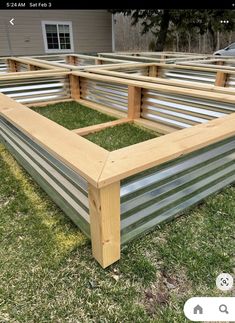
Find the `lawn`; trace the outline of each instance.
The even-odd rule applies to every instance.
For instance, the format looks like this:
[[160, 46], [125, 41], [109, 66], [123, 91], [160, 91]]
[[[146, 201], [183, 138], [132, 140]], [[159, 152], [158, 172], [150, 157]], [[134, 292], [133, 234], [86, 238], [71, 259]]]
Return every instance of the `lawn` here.
[[[86, 126], [98, 124], [114, 120], [116, 119], [112, 117], [87, 107], [81, 105], [74, 101], [70, 102], [66, 102], [49, 105], [45, 107], [32, 107], [33, 110], [54, 121], [68, 129], [76, 129], [86, 127]], [[84, 136], [84, 137], [102, 147], [110, 151], [118, 149], [154, 138], [159, 135], [155, 132], [132, 124], [123, 124], [118, 126], [107, 128], [101, 131]]]
[[92, 125], [98, 124], [114, 120], [117, 118], [112, 117], [90, 108], [84, 106], [74, 101], [70, 101], [68, 102], [63, 102], [54, 104], [50, 104], [46, 106], [42, 107], [31, 107], [31, 109], [54, 121], [70, 130], [75, 129], [86, 127]]
[[116, 150], [121, 148], [135, 144], [144, 141], [155, 138], [158, 135], [154, 132], [149, 130], [143, 129], [138, 126], [131, 124], [125, 124], [119, 125], [111, 128], [107, 128], [103, 130], [96, 133], [92, 133], [85, 136], [84, 137], [89, 140], [106, 149], [110, 151]]
[[222, 272], [233, 272], [235, 265], [234, 253], [235, 247], [235, 187], [229, 187], [218, 194], [206, 199], [203, 203], [189, 211], [183, 216], [169, 223], [160, 225], [151, 233], [129, 244], [123, 249], [121, 260], [104, 271], [92, 257], [90, 243], [72, 222], [67, 218], [18, 164], [2, 145], [0, 147], [0, 322], [59, 322], [141, 322], [178, 323], [189, 322], [184, 317], [182, 309], [184, 303], [189, 297], [202, 295], [209, 296], [231, 295], [218, 291], [215, 286], [216, 276]]

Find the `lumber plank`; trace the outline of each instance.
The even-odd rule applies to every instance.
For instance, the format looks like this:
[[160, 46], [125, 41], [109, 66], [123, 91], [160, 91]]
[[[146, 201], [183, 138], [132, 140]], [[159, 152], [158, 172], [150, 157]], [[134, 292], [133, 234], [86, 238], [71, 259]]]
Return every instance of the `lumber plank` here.
[[89, 126], [82, 128], [71, 130], [74, 132], [78, 135], [83, 136], [87, 135], [88, 134], [98, 132], [107, 128], [113, 127], [119, 125], [126, 123], [131, 123], [134, 121], [128, 118], [122, 118], [122, 119], [111, 121], [95, 125]]
[[13, 73], [5, 74], [0, 75], [0, 81], [4, 80], [12, 80], [27, 79], [36, 77], [39, 78], [43, 78], [57, 76], [63, 76], [68, 75], [68, 70], [64, 69], [56, 69], [58, 70], [49, 71], [43, 70], [33, 71], [17, 72]]
[[135, 119], [140, 117], [141, 105], [141, 87], [129, 86], [128, 87], [128, 117], [131, 119]]
[[97, 103], [82, 99], [78, 99], [80, 100], [74, 100], [77, 102], [92, 109], [99, 111], [118, 118], [124, 118], [128, 115], [126, 113], [115, 110], [112, 108], [107, 107]]
[[26, 103], [25, 106], [30, 107], [45, 107], [49, 105], [65, 102], [70, 102], [75, 100], [71, 99], [59, 99], [61, 100], [56, 100], [44, 102], [32, 103]]
[[76, 76], [72, 74], [69, 75], [70, 89], [72, 99], [80, 99], [80, 82], [79, 77]]
[[213, 93], [195, 89], [176, 87], [168, 85], [159, 84], [145, 83], [138, 81], [119, 78], [107, 76], [88, 73], [79, 71], [80, 72], [73, 72], [74, 75], [78, 75], [85, 78], [102, 81], [110, 82], [118, 84], [128, 85], [132, 85], [134, 86], [152, 90], [159, 90], [166, 93], [173, 93], [177, 94], [193, 96], [197, 97], [201, 97], [205, 99], [210, 99], [215, 101], [219, 101], [231, 103], [235, 103], [235, 99], [234, 95], [222, 93], [217, 93], [213, 92]]
[[15, 100], [9, 97], [2, 93], [0, 93], [0, 113], [4, 111], [9, 109], [20, 108], [24, 107], [24, 105], [15, 101]]
[[219, 72], [218, 71], [216, 75], [215, 86], [217, 86], [224, 87], [226, 83], [227, 75], [228, 74], [220, 71]]
[[97, 182], [106, 159], [109, 153], [104, 149], [89, 141], [84, 138], [77, 135], [71, 131], [54, 122], [26, 107], [22, 106], [18, 106], [16, 107], [2, 110], [1, 115], [29, 136], [33, 140], [41, 145], [59, 159], [76, 171], [89, 182], [96, 187]]
[[94, 257], [100, 264], [104, 268], [110, 265], [119, 259], [120, 259], [120, 200], [120, 182], [117, 182], [110, 185], [100, 189], [98, 189], [90, 185], [88, 190], [90, 215], [90, 227], [91, 231], [92, 251]]
[[140, 172], [184, 155], [211, 144], [235, 135], [235, 112], [233, 114], [201, 124], [185, 129], [181, 130], [156, 138], [111, 152], [102, 171], [102, 173], [99, 179], [99, 187], [102, 187]]
[[228, 94], [235, 95], [235, 89], [233, 88], [229, 88], [218, 86], [206, 84], [195, 83], [188, 81], [183, 81], [171, 79], [166, 79], [161, 77], [161, 68], [158, 68], [158, 73], [157, 77], [146, 76], [130, 74], [130, 73], [121, 72], [117, 72], [112, 70], [102, 69], [91, 69], [87, 70], [92, 73], [96, 73], [109, 76], [115, 76], [121, 78], [125, 78], [127, 79], [148, 82], [158, 84], [162, 84], [179, 87], [197, 89], [197, 90], [214, 92]]
[[153, 121], [147, 120], [143, 118], [137, 118], [139, 119], [134, 119], [134, 123], [141, 126], [145, 127], [151, 130], [153, 130], [161, 134], [166, 134], [180, 130], [174, 127], [163, 124]]

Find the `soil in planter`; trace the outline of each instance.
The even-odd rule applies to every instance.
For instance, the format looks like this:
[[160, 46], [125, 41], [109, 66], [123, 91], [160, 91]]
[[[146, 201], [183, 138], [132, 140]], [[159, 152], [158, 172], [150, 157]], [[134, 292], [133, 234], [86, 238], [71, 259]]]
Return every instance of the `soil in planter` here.
[[104, 130], [84, 136], [87, 139], [93, 142], [109, 151], [113, 151], [125, 147], [145, 141], [160, 136], [155, 132], [151, 131], [129, 123], [125, 123], [120, 125], [104, 129]]
[[64, 102], [54, 104], [50, 104], [46, 106], [42, 107], [31, 107], [31, 109], [52, 120], [70, 130], [75, 129], [81, 128], [106, 122], [116, 120], [116, 118], [102, 113], [92, 109], [84, 106], [74, 101]]

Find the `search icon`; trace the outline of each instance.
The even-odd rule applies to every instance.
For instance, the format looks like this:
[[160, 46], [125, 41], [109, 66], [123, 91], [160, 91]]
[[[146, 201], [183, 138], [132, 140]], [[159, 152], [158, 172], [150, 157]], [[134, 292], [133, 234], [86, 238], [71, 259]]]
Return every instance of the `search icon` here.
[[227, 307], [227, 305], [223, 304], [222, 303], [219, 307], [219, 311], [223, 313], [229, 314]]

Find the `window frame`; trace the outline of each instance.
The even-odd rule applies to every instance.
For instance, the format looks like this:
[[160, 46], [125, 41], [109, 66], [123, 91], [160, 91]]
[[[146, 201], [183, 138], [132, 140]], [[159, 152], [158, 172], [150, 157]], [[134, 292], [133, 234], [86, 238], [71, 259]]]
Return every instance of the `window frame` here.
[[[43, 20], [42, 22], [41, 20], [43, 39], [44, 43], [44, 47], [45, 53], [69, 53], [74, 52], [74, 46], [73, 35], [72, 22], [70, 21], [52, 21], [54, 20], [47, 21]], [[72, 49], [59, 49], [61, 48], [55, 49], [49, 49], [48, 46], [46, 30], [46, 26], [47, 24], [52, 25], [56, 25], [57, 31], [57, 36], [58, 34], [58, 25], [69, 25], [70, 42], [71, 48]]]

